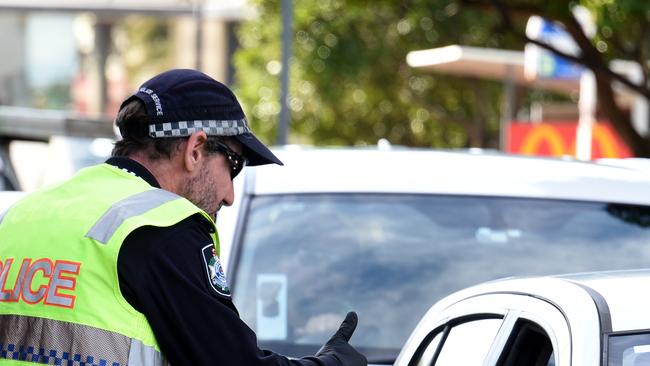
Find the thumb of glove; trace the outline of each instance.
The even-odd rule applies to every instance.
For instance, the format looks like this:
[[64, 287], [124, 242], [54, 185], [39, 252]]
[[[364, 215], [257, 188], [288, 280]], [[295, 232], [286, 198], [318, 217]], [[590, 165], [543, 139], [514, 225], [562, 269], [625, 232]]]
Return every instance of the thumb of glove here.
[[356, 312], [349, 312], [346, 316], [344, 320], [341, 324], [339, 328], [336, 332], [331, 338], [331, 340], [337, 338], [342, 338], [348, 343], [357, 326], [358, 321], [358, 317]]
[[358, 318], [356, 312], [349, 312], [341, 324], [339, 328], [334, 334], [321, 348], [316, 354], [316, 357], [333, 357], [339, 361], [344, 366], [367, 366], [367, 358], [348, 343], [357, 326]]

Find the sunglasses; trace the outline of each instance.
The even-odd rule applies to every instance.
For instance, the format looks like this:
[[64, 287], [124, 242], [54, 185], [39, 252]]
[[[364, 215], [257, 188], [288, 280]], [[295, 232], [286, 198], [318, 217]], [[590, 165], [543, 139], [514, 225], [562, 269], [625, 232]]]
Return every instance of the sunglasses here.
[[227, 157], [227, 161], [230, 167], [230, 175], [232, 180], [242, 171], [245, 165], [246, 161], [245, 157], [239, 154], [234, 151], [226, 144], [222, 142], [218, 141], [213, 141], [214, 147], [218, 152], [223, 153]]

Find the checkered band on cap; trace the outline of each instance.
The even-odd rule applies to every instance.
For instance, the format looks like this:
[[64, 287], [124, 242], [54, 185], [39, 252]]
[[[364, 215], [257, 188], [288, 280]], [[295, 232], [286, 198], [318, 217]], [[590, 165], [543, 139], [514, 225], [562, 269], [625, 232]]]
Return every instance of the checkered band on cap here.
[[248, 126], [246, 118], [235, 120], [203, 120], [185, 121], [161, 123], [149, 125], [149, 136], [153, 138], [178, 137], [190, 136], [193, 132], [203, 131], [210, 136], [235, 136], [251, 132]]

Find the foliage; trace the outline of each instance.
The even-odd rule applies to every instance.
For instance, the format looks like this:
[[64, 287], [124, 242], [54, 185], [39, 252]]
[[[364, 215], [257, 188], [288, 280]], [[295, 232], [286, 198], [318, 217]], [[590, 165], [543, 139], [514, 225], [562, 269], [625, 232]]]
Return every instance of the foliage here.
[[46, 109], [64, 109], [69, 108], [69, 104], [71, 103], [70, 88], [69, 84], [64, 84], [56, 83], [43, 88], [34, 89], [30, 90], [32, 106], [37, 108]]
[[[499, 20], [496, 15], [487, 16], [481, 11], [460, 9], [456, 2], [449, 0], [368, 1], [354, 0], [322, 0], [318, 1], [294, 1], [293, 55], [290, 73], [291, 143], [350, 145], [375, 144], [379, 138], [387, 138], [394, 144], [444, 147], [497, 146], [501, 87], [500, 83], [444, 76], [412, 68], [406, 64], [406, 54], [410, 51], [456, 44], [521, 49], [523, 44], [512, 37], [493, 34], [492, 29]], [[241, 25], [237, 33], [241, 47], [235, 55], [236, 77], [236, 93], [243, 102], [254, 131], [268, 141], [274, 141], [280, 109], [279, 88], [281, 21], [279, 0], [258, 0], [256, 4], [259, 16]]]
[[124, 19], [120, 24], [115, 35], [116, 41], [116, 47], [123, 58], [126, 70], [128, 76], [128, 80], [135, 80], [138, 84], [144, 81], [153, 75], [166, 70], [172, 68], [173, 64], [170, 44], [170, 29], [169, 20], [154, 17], [132, 16]]
[[618, 58], [638, 61], [647, 68], [647, 61], [650, 54], [650, 3], [646, 0], [582, 0], [581, 4], [590, 10], [598, 25], [598, 31], [593, 41], [597, 49], [609, 60]]
[[[537, 15], [562, 24], [575, 41], [580, 51], [574, 55], [564, 53], [550, 45], [540, 45], [585, 66], [594, 73], [597, 87], [599, 110], [606, 115], [612, 125], [636, 156], [650, 157], [650, 134], [643, 134], [633, 127], [630, 116], [619, 103], [614, 86], [618, 83], [617, 88], [621, 85], [650, 101], [650, 80], [648, 68], [648, 59], [650, 52], [650, 3], [646, 0], [585, 0], [569, 2], [551, 2], [539, 0], [458, 0], [470, 8], [490, 8], [501, 17], [501, 24], [500, 28], [523, 40], [527, 40], [521, 20], [527, 19], [531, 15]], [[571, 10], [574, 5], [581, 5], [588, 9], [595, 21], [596, 33], [592, 38], [587, 35]], [[633, 67], [626, 66], [625, 75], [611, 69], [609, 61], [620, 59], [635, 62], [641, 73], [635, 77], [630, 76]], [[650, 119], [645, 122], [650, 129]]]

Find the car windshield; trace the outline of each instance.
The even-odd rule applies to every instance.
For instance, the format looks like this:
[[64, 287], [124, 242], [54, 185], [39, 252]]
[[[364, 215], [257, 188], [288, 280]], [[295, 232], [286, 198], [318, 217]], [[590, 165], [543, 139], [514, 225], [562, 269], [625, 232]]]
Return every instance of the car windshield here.
[[618, 335], [614, 334], [609, 336], [608, 349], [608, 366], [633, 366], [650, 365], [650, 333], [644, 333], [626, 334]]
[[643, 267], [650, 261], [650, 207], [600, 203], [531, 199], [455, 196], [384, 194], [305, 194], [289, 195], [253, 196], [250, 202], [244, 231], [241, 236], [232, 281], [234, 297], [242, 318], [256, 331], [261, 346], [293, 356], [312, 354], [337, 328], [347, 311], [358, 311], [360, 324], [351, 341], [373, 361], [393, 360], [419, 320], [433, 303], [449, 293], [483, 281], [514, 275], [532, 275]]

